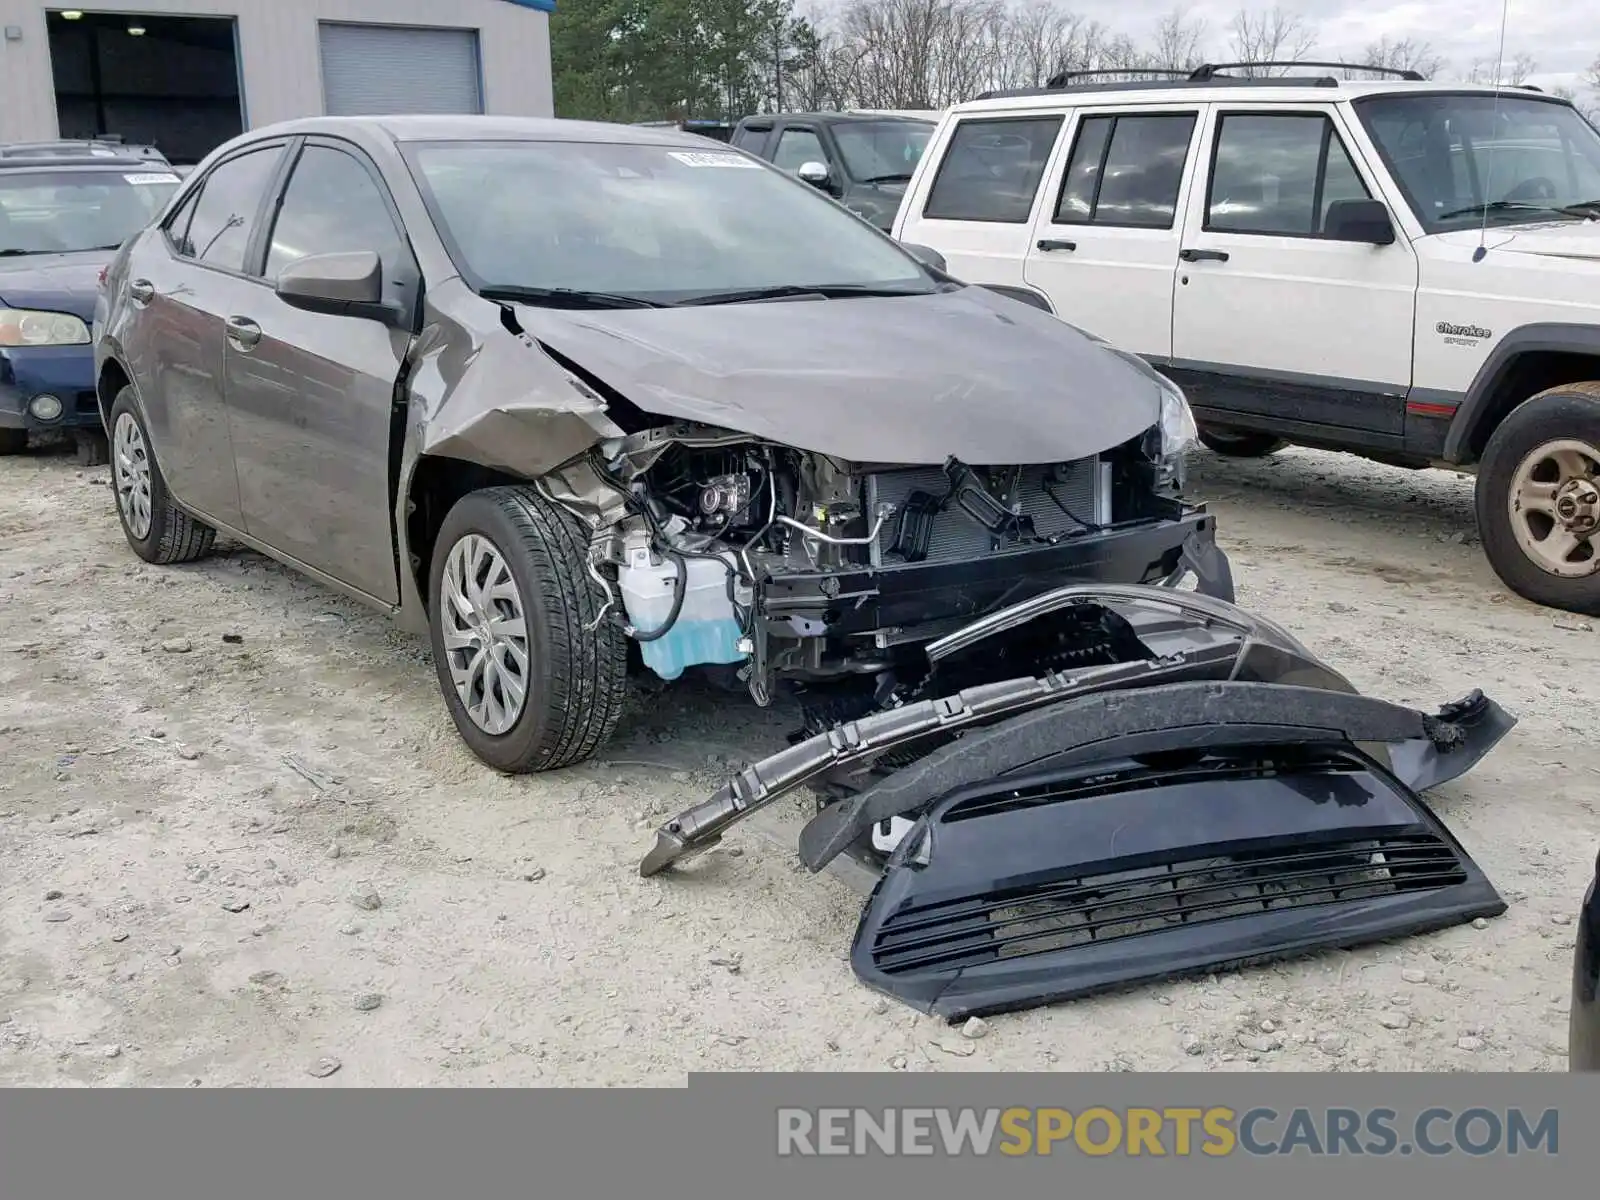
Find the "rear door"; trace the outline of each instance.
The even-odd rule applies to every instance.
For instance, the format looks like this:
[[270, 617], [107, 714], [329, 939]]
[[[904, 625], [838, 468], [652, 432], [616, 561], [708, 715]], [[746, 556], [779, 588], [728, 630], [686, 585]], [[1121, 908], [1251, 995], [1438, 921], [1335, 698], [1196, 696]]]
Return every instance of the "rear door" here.
[[1180, 204], [1195, 174], [1203, 106], [1079, 110], [1068, 140], [1069, 152], [1056, 156], [1028, 250], [1025, 281], [1048, 296], [1058, 316], [1125, 349], [1157, 360], [1170, 354], [1173, 287], [1181, 238]]
[[1172, 367], [1203, 420], [1224, 427], [1235, 416], [1241, 425], [1313, 438], [1331, 427], [1373, 449], [1400, 448], [1404, 430], [1404, 397], [1410, 386], [1418, 268], [1414, 252], [1402, 234], [1388, 246], [1332, 239], [1324, 232], [1330, 204], [1382, 196], [1360, 156], [1351, 152], [1352, 139], [1334, 106], [1286, 105], [1263, 110], [1217, 104], [1205, 152], [1210, 178], [1190, 195], [1181, 262], [1174, 299]]
[[280, 301], [273, 286], [284, 266], [306, 255], [371, 250], [381, 255], [387, 297], [415, 313], [421, 278], [388, 191], [374, 165], [352, 146], [329, 139], [310, 139], [298, 151], [279, 205], [255, 254], [255, 281], [227, 316], [225, 359], [227, 400], [235, 437], [246, 532], [306, 565], [381, 601], [396, 603], [398, 591], [391, 518], [390, 439], [397, 413], [396, 387], [412, 334], [365, 318], [308, 313]]
[[136, 384], [161, 468], [173, 495], [217, 524], [241, 528], [242, 517], [231, 430], [223, 398], [223, 321], [240, 292], [253, 288], [245, 275], [246, 257], [282, 162], [286, 140], [248, 147], [213, 167], [155, 235], [142, 238], [127, 266], [126, 310], [117, 323], [117, 335]]
[[904, 242], [925, 244], [943, 254], [953, 275], [972, 284], [1018, 287], [1024, 283], [1024, 270], [1043, 178], [1065, 121], [1062, 112], [1025, 112], [995, 115], [962, 116], [928, 148], [895, 222], [896, 236]]

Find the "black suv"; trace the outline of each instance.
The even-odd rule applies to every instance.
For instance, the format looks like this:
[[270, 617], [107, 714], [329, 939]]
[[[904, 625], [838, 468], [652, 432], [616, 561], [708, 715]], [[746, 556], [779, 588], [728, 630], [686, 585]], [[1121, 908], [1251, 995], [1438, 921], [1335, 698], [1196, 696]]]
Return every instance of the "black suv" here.
[[937, 124], [915, 117], [831, 112], [749, 116], [741, 119], [730, 138], [733, 145], [773, 163], [840, 200], [847, 208], [888, 232], [916, 165]]

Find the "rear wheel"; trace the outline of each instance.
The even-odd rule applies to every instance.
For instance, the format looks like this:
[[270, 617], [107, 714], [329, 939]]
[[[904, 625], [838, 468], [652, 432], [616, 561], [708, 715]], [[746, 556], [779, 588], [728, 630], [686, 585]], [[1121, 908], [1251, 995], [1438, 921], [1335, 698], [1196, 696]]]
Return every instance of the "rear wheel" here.
[[26, 430], [18, 429], [0, 429], [0, 456], [10, 456], [24, 453], [28, 447], [28, 434]]
[[568, 767], [592, 756], [614, 731], [627, 693], [627, 639], [615, 625], [599, 619], [603, 600], [587, 574], [588, 531], [574, 516], [527, 487], [501, 487], [468, 494], [448, 513], [436, 541], [430, 574], [430, 633], [436, 673], [447, 706], [463, 741], [486, 764], [508, 773], [533, 773]]
[[1555, 608], [1600, 616], [1600, 381], [1566, 385], [1540, 393], [1517, 407], [1493, 433], [1478, 469], [1475, 506], [1488, 561], [1505, 584], [1526, 599]]
[[1211, 428], [1200, 428], [1199, 441], [1215, 453], [1229, 457], [1248, 458], [1266, 457], [1286, 447], [1286, 442], [1270, 434]]
[[176, 506], [171, 499], [135, 401], [135, 391], [130, 385], [119, 393], [110, 413], [113, 482], [119, 519], [132, 550], [147, 562], [164, 565], [193, 561], [209, 553], [215, 539], [215, 530]]

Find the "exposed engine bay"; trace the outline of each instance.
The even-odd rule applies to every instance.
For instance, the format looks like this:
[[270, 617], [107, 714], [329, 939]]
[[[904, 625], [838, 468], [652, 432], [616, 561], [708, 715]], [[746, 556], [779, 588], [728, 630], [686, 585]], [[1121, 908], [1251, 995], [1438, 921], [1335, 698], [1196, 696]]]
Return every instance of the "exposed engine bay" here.
[[1113, 582], [1171, 582], [1206, 559], [1201, 588], [1231, 598], [1231, 577], [1211, 538], [1211, 519], [1176, 495], [1182, 474], [1162, 453], [1160, 428], [1104, 453], [1071, 463], [984, 467], [949, 459], [939, 467], [856, 463], [705, 426], [676, 425], [616, 439], [541, 481], [548, 495], [585, 515], [594, 531], [589, 574], [608, 600], [604, 614], [638, 645], [644, 666], [667, 681], [696, 666], [733, 671], [759, 704], [767, 704], [778, 681], [814, 686], [853, 682], [844, 689], [865, 711], [901, 700], [926, 671], [919, 647], [985, 613], [1072, 579], [1103, 578]]

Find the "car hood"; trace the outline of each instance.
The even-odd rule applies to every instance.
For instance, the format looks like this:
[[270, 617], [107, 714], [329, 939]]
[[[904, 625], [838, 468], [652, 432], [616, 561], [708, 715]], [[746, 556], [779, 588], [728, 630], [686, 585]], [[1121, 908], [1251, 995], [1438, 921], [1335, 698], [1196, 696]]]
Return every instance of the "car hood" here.
[[[1491, 247], [1497, 252], [1558, 258], [1600, 261], [1600, 220], [1575, 221], [1561, 220], [1516, 227], [1490, 227]], [[1452, 232], [1444, 237], [1455, 244], [1476, 246], [1482, 238], [1478, 230]]]
[[90, 251], [62, 254], [47, 254], [0, 258], [0, 302], [11, 307], [70, 313], [88, 322], [93, 319], [100, 270], [114, 257], [114, 252]]
[[580, 312], [517, 306], [517, 319], [531, 337], [650, 414], [724, 427], [813, 452], [864, 463], [942, 464], [952, 455], [971, 465], [1013, 465], [1072, 461], [1107, 450], [1146, 430], [1160, 419], [1161, 380], [1048, 314], [977, 286], [924, 296], [744, 303], [701, 307]]

